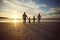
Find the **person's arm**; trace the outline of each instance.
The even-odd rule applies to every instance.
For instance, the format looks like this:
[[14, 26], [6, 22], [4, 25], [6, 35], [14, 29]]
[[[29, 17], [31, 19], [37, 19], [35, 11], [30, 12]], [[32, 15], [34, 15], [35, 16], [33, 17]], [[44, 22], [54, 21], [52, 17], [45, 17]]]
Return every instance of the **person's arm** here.
[[26, 15], [27, 20], [28, 18], [28, 16]]

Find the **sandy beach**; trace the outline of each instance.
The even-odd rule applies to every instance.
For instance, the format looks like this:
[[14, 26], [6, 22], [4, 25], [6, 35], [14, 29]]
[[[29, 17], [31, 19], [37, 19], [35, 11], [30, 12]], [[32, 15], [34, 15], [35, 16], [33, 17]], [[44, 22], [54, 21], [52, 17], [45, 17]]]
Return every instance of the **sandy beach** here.
[[60, 38], [60, 22], [41, 22], [40, 24], [36, 23], [29, 23], [31, 24], [27, 23], [25, 24], [21, 22], [13, 23], [15, 22], [0, 22], [0, 40], [59, 40]]

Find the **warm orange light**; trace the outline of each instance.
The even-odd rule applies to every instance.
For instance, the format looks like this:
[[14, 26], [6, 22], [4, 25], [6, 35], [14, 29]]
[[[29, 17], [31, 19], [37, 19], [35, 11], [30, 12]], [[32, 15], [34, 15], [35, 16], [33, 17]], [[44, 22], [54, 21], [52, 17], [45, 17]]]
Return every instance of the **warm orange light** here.
[[15, 23], [19, 21], [18, 20], [19, 16], [16, 14], [15, 14], [11, 17], [15, 20], [12, 21], [15, 22]]

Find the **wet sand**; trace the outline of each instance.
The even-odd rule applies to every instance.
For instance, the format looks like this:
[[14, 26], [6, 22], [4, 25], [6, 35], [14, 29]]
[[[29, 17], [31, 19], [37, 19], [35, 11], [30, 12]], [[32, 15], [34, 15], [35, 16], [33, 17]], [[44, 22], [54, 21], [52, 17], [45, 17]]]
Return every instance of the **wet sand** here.
[[27, 23], [25, 24], [21, 22], [17, 23], [11, 22], [1, 22], [0, 25], [0, 40], [60, 40], [60, 22], [41, 22], [40, 24], [36, 23], [29, 23], [31, 24]]

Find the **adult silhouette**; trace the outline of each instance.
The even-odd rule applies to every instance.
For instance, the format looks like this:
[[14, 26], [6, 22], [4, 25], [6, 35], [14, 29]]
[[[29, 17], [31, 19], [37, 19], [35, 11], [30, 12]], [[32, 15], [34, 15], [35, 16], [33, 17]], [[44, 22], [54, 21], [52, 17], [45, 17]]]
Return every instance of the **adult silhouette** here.
[[33, 16], [33, 23], [35, 23], [35, 16]]
[[26, 23], [27, 14], [24, 12], [23, 17], [22, 15], [23, 19], [23, 23]]
[[39, 13], [37, 17], [38, 19], [38, 23], [40, 23], [41, 17], [41, 15]]

